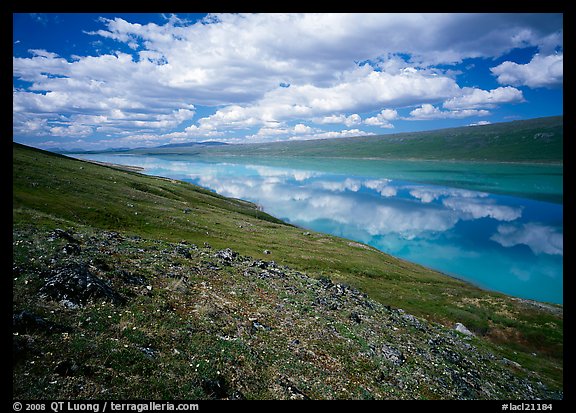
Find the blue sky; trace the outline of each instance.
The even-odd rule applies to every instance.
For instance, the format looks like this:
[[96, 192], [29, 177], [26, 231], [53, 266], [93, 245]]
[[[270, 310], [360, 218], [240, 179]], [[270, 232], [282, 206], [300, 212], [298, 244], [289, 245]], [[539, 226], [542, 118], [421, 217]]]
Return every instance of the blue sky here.
[[491, 123], [563, 114], [563, 14], [496, 13], [492, 14], [342, 14], [103, 14], [35, 14], [13, 14], [13, 140], [45, 149], [65, 148], [100, 149], [112, 147], [135, 147], [208, 140], [236, 143], [374, 135]]

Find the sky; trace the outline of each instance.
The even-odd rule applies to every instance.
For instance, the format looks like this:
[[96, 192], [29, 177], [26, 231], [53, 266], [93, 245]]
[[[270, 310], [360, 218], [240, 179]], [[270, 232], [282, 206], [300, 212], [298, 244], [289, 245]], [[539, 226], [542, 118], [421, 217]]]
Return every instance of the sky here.
[[410, 13], [264, 14], [165, 14], [13, 13], [13, 141], [45, 149], [91, 150], [156, 146], [171, 143], [218, 141], [230, 143], [248, 143], [376, 135], [478, 125], [563, 114], [563, 15], [547, 13], [427, 14]]

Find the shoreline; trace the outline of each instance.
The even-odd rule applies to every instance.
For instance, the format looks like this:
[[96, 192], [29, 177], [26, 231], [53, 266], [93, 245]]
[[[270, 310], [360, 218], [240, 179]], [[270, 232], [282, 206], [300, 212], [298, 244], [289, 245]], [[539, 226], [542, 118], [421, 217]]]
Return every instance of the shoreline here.
[[[446, 277], [454, 279], [468, 284], [483, 291], [504, 295], [517, 300], [528, 303], [538, 303], [541, 308], [547, 308], [555, 306], [559, 307], [559, 311], [563, 311], [563, 303], [558, 303], [538, 300], [519, 296], [492, 289], [473, 282], [457, 274], [451, 274], [436, 268], [424, 265], [415, 261], [411, 261], [401, 257], [396, 256], [372, 246], [349, 238], [338, 237], [350, 242], [347, 243], [352, 247], [354, 246], [374, 250], [380, 253], [388, 255], [396, 259], [434, 271]], [[143, 172], [145, 168], [140, 166], [116, 164], [109, 162], [97, 161], [81, 158], [73, 158], [80, 160], [100, 165], [142, 174], [148, 176], [152, 176], [163, 179], [182, 182], [190, 184], [189, 182], [164, 176], [154, 175], [149, 175]], [[332, 234], [321, 232], [308, 228], [295, 226], [307, 231], [312, 231], [326, 235], [333, 236], [337, 236]], [[253, 204], [253, 202], [238, 198], [232, 198], [251, 204]], [[201, 188], [218, 193], [209, 188], [198, 185]], [[281, 220], [288, 225], [294, 225]], [[151, 155], [142, 155], [146, 157]]]
[[[133, 172], [141, 172], [145, 170], [145, 168], [139, 166], [129, 165], [118, 164], [107, 162], [98, 161], [86, 159], [81, 159], [80, 160], [92, 163], [97, 165], [111, 167], [117, 169]], [[73, 158], [75, 159], [79, 159], [80, 158]]]
[[418, 162], [436, 162], [455, 163], [494, 164], [504, 164], [534, 166], [559, 166], [563, 167], [563, 162], [553, 161], [516, 161], [484, 160], [448, 159], [405, 158], [371, 157], [335, 156], [294, 155], [257, 153], [249, 154], [219, 153], [187, 152], [152, 151], [148, 152], [109, 152], [89, 153], [92, 154], [113, 154], [115, 155], [124, 154], [145, 156], [166, 155], [174, 156], [217, 157], [236, 157], [241, 158], [248, 157], [277, 159], [288, 158], [293, 159], [297, 158], [308, 159], [360, 160], [375, 161], [395, 161]]

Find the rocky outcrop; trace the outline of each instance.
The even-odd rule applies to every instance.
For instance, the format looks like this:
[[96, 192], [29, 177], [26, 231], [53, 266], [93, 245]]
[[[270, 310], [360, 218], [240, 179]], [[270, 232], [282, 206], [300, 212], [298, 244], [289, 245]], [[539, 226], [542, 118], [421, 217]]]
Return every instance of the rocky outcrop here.
[[53, 275], [48, 278], [42, 287], [39, 292], [42, 297], [49, 298], [60, 301], [63, 305], [69, 308], [73, 308], [84, 305], [91, 300], [99, 299], [108, 300], [116, 304], [120, 304], [124, 302], [124, 298], [121, 296], [102, 280], [92, 273], [86, 264], [70, 263], [69, 265], [53, 270]]

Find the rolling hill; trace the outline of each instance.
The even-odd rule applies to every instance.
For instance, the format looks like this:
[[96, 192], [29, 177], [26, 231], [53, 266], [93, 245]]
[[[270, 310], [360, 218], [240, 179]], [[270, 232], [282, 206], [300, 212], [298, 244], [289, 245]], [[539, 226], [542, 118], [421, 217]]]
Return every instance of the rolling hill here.
[[487, 291], [423, 267], [400, 260], [365, 245], [291, 226], [259, 210], [252, 203], [224, 197], [187, 183], [78, 160], [13, 143], [13, 398], [18, 399], [559, 399], [563, 393], [563, 307], [519, 299]]
[[143, 154], [170, 154], [168, 153], [272, 157], [277, 156], [344, 158], [396, 159], [451, 160], [465, 161], [563, 163], [563, 116], [558, 116], [484, 125], [453, 128], [421, 132], [329, 139], [247, 144], [202, 147], [195, 146], [172, 148], [142, 148], [131, 151]]

